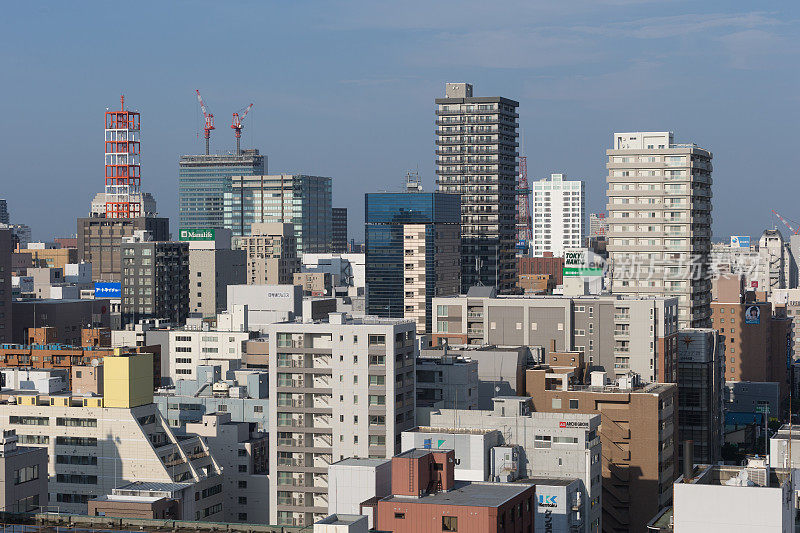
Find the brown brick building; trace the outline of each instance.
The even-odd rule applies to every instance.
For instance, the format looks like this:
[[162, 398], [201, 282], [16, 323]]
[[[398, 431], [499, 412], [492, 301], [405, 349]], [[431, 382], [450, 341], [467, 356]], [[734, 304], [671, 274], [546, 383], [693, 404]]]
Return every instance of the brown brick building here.
[[747, 298], [739, 292], [740, 283], [737, 277], [718, 280], [717, 299], [711, 303], [712, 327], [720, 332], [725, 346], [725, 370], [724, 381], [729, 382], [747, 381], [760, 382], [776, 382], [780, 384], [781, 398], [788, 396], [787, 370], [787, 358], [791, 357], [792, 331], [792, 319], [774, 313], [772, 303], [765, 301], [754, 301], [758, 294], [746, 293]]
[[361, 506], [374, 506], [374, 529], [380, 531], [391, 531], [395, 533], [440, 533], [449, 531], [463, 533], [528, 533], [532, 531], [535, 509], [535, 485], [527, 483], [467, 483], [454, 481], [455, 451], [412, 449], [392, 458], [392, 495], [379, 500], [366, 502]]
[[614, 385], [607, 385], [605, 372], [593, 372], [589, 385], [581, 384], [580, 369], [544, 367], [528, 370], [526, 379], [527, 395], [531, 397], [534, 409], [541, 412], [601, 414], [599, 435], [602, 443], [602, 518], [603, 532], [644, 532], [646, 523], [672, 500], [672, 486], [676, 471], [677, 407], [677, 385], [656, 383], [640, 386], [624, 377]]
[[554, 257], [552, 252], [545, 252], [544, 257], [518, 257], [518, 274], [548, 274], [554, 281], [554, 285], [561, 285], [563, 282], [563, 275], [564, 257]]

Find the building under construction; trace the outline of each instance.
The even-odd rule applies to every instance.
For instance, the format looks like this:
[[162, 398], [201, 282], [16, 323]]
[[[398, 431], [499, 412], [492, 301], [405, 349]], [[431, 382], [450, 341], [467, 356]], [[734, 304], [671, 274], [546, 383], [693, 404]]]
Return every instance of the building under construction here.
[[169, 240], [169, 218], [159, 218], [143, 211], [143, 196], [140, 190], [141, 171], [140, 160], [140, 113], [125, 108], [125, 99], [122, 95], [120, 111], [105, 111], [105, 187], [104, 191], [105, 213], [93, 211], [90, 217], [78, 218], [77, 225], [79, 261], [92, 262], [92, 276], [95, 281], [119, 281], [121, 272], [121, 245], [123, 237], [133, 235], [134, 230], [146, 230], [151, 232], [154, 240]]
[[246, 149], [237, 154], [184, 155], [180, 157], [179, 168], [179, 221], [181, 229], [215, 229], [224, 228], [224, 194], [232, 191], [232, 176], [249, 176], [267, 174], [267, 156], [260, 155], [258, 149]]

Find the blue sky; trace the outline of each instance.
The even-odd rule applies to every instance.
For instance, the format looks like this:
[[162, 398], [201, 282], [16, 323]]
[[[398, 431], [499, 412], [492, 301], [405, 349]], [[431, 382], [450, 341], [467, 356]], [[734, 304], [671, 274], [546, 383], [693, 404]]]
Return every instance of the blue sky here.
[[0, 197], [8, 198], [13, 222], [31, 224], [36, 240], [75, 233], [75, 218], [87, 214], [90, 199], [103, 185], [103, 115], [106, 107], [117, 107], [120, 93], [142, 113], [142, 186], [156, 196], [161, 214], [171, 217], [175, 229], [177, 209], [177, 162], [180, 154], [202, 152], [201, 115], [193, 93], [199, 87], [217, 121], [211, 150], [232, 150], [231, 113], [254, 101], [243, 135], [243, 146], [260, 148], [269, 158], [269, 170], [332, 176], [334, 205], [350, 208], [351, 234], [363, 235], [363, 193], [399, 188], [407, 170], [419, 168], [427, 188], [434, 188], [434, 98], [442, 96], [445, 81], [471, 81], [477, 95], [501, 95], [520, 101], [520, 120], [530, 180], [558, 171], [587, 181], [589, 211], [605, 209], [605, 155], [614, 131], [674, 130], [677, 142], [695, 142], [714, 152], [714, 239], [723, 240], [732, 233], [756, 235], [776, 222], [771, 209], [798, 220], [799, 114], [800, 3], [789, 2], [589, 0], [485, 2], [466, 0], [383, 2], [266, 2], [28, 2], [5, 3], [0, 21]]

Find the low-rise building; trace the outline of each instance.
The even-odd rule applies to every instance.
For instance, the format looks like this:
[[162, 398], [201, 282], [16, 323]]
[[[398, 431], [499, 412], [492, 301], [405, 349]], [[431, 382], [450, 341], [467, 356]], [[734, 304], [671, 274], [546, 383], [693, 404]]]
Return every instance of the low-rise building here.
[[418, 407], [439, 407], [457, 409], [478, 409], [478, 363], [468, 358], [456, 355], [451, 355], [442, 350], [441, 356], [429, 352], [424, 355], [420, 355], [416, 361], [416, 395]]
[[104, 358], [104, 397], [95, 397], [58, 394], [47, 396], [35, 394], [18, 394], [12, 399], [0, 401], [0, 427], [17, 429], [20, 444], [47, 448], [50, 501], [63, 512], [86, 514], [90, 500], [113, 493], [114, 489], [133, 482], [158, 483], [184, 483], [191, 489], [180, 502], [180, 517], [198, 520], [220, 520], [222, 516], [222, 481], [220, 468], [201, 438], [178, 439], [160, 415], [153, 400], [153, 354], [132, 354]]
[[13, 332], [9, 341], [18, 344], [27, 344], [29, 340], [28, 330], [32, 328], [51, 327], [56, 328], [58, 342], [69, 345], [75, 346], [80, 344], [80, 331], [90, 324], [94, 327], [110, 327], [110, 301], [106, 299], [83, 300], [79, 299], [18, 299], [13, 301], [11, 306], [13, 317]]
[[7, 513], [26, 513], [39, 512], [48, 508], [48, 455], [46, 449], [36, 447], [18, 446], [18, 437], [15, 429], [1, 429], [0, 434], [0, 509]]
[[222, 365], [198, 365], [195, 370], [196, 377], [192, 379], [179, 379], [170, 387], [158, 389], [154, 397], [155, 402], [171, 427], [181, 431], [185, 430], [186, 424], [200, 422], [205, 415], [213, 413], [227, 413], [234, 423], [253, 423], [259, 431], [268, 431], [268, 376], [266, 371], [241, 369], [223, 371]]
[[[330, 514], [360, 514], [361, 510], [360, 504], [372, 498], [382, 498], [391, 494], [391, 460], [385, 459], [348, 458], [331, 464], [328, 470], [328, 509]], [[374, 526], [373, 517], [370, 512], [368, 516], [369, 528]]]
[[279, 322], [295, 320], [295, 318], [302, 316], [302, 290], [300, 286], [288, 284], [274, 285], [228, 285], [228, 308], [232, 309], [236, 306], [247, 306], [247, 314], [248, 330], [257, 331], [263, 334], [267, 332], [269, 325]]
[[442, 358], [448, 356], [465, 358], [478, 363], [478, 409], [493, 409], [493, 398], [505, 396], [525, 395], [525, 371], [531, 357], [530, 349], [525, 346], [502, 346], [488, 345], [476, 346], [472, 345], [444, 346], [439, 345], [420, 349], [420, 358]]
[[[588, 532], [601, 531], [601, 471], [600, 418], [597, 413], [577, 413], [566, 410], [558, 413], [535, 411], [529, 397], [498, 397], [493, 400], [493, 410], [418, 409], [418, 416], [423, 426], [417, 429], [418, 435], [409, 436], [405, 442], [409, 445], [423, 438], [423, 448], [454, 450], [459, 463], [460, 476], [475, 480], [488, 471], [488, 480], [499, 481], [523, 480], [533, 478], [580, 479], [584, 496], [580, 506], [583, 517], [579, 531]], [[497, 435], [485, 432], [492, 430], [500, 432], [500, 442], [496, 443]]]
[[218, 412], [202, 416], [202, 421], [187, 423], [186, 434], [201, 436], [209, 448], [213, 457], [217, 458], [224, 480], [223, 492], [224, 496], [224, 521], [257, 524], [269, 524], [269, 484], [267, 460], [268, 448], [266, 434], [253, 423], [232, 421], [231, 413]]
[[588, 366], [602, 367], [609, 375], [623, 375], [634, 371], [646, 382], [676, 382], [677, 373], [678, 299], [670, 297], [642, 297], [610, 295], [584, 296], [496, 296], [492, 288], [474, 286], [467, 294], [456, 297], [437, 297], [433, 299], [434, 317], [433, 344], [445, 341], [450, 345], [470, 344], [530, 347], [531, 351], [546, 354], [550, 352], [583, 351]]
[[635, 375], [620, 378], [610, 385], [605, 372], [592, 372], [590, 383], [581, 381], [581, 368], [560, 368], [542, 367], [527, 371], [526, 386], [535, 410], [554, 414], [581, 413], [601, 415], [599, 437], [602, 442], [602, 519], [604, 531], [617, 529], [640, 531], [661, 507], [668, 505], [672, 497], [672, 483], [675, 476], [677, 455], [675, 446], [678, 435], [676, 411], [678, 403], [677, 385], [653, 383], [639, 386]]
[[535, 506], [535, 485], [527, 483], [456, 482], [453, 477], [455, 456], [453, 451], [437, 451], [413, 449], [402, 453], [392, 459], [392, 495], [375, 501], [375, 529], [400, 533], [410, 533], [420, 531], [478, 531], [490, 533], [524, 533], [533, 529]]
[[770, 468], [763, 459], [749, 459], [747, 466], [713, 465], [699, 465], [688, 475], [681, 476], [674, 483], [674, 500], [672, 515], [674, 531], [681, 533], [704, 533], [722, 529], [732, 532], [761, 532], [790, 533], [795, 530], [795, 492], [797, 480], [797, 470]]
[[240, 368], [242, 364], [245, 343], [255, 335], [247, 331], [198, 330], [186, 328], [179, 328], [166, 331], [168, 349], [162, 353], [161, 378], [162, 384], [173, 385], [179, 380], [194, 380], [198, 378], [197, 370], [200, 365], [210, 365], [217, 364], [223, 366], [223, 371]]

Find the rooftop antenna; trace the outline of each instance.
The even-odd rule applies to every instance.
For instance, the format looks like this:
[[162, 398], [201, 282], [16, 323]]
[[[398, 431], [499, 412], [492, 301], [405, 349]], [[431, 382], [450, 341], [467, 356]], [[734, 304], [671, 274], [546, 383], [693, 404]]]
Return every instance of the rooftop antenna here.
[[408, 171], [406, 174], [406, 192], [422, 192], [423, 188], [421, 179], [418, 171]]

